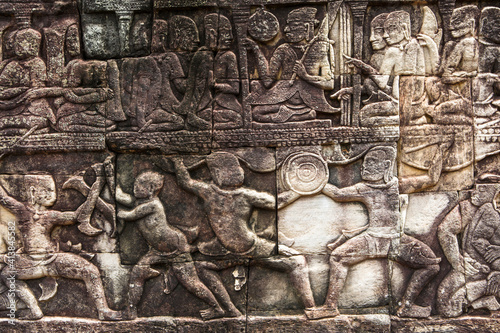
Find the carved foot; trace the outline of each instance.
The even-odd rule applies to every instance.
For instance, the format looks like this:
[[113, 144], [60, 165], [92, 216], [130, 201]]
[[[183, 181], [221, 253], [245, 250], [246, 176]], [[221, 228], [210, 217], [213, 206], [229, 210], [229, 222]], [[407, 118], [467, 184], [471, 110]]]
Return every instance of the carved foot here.
[[235, 307], [232, 308], [227, 311], [226, 312], [226, 317], [236, 318], [237, 317], [243, 316], [243, 314]]
[[99, 318], [100, 320], [113, 321], [118, 321], [123, 320], [122, 315], [123, 314], [119, 311], [115, 311], [110, 309], [108, 310], [100, 311], [99, 314]]
[[430, 306], [424, 307], [413, 304], [403, 304], [397, 311], [396, 315], [400, 317], [421, 318], [426, 318], [430, 316], [431, 314], [431, 308]]
[[36, 320], [41, 319], [44, 315], [41, 309], [40, 308], [36, 308], [34, 309], [30, 309], [29, 313], [21, 317], [20, 318], [20, 319], [27, 320]]
[[207, 320], [224, 317], [225, 313], [225, 312], [222, 308], [218, 307], [220, 308], [210, 308], [202, 310], [200, 310], [200, 314], [203, 320]]
[[306, 317], [311, 320], [326, 318], [336, 317], [340, 314], [337, 307], [333, 308], [334, 307], [329, 307], [324, 306], [320, 307], [306, 308], [305, 311], [304, 309]]

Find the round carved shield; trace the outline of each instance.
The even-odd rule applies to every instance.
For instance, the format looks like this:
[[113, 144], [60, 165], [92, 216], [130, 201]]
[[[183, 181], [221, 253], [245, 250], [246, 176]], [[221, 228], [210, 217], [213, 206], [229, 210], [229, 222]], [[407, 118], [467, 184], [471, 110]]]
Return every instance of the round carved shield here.
[[310, 153], [297, 153], [289, 156], [285, 161], [282, 168], [282, 175], [284, 183], [291, 189], [296, 192], [303, 195], [309, 195], [317, 193], [321, 191], [328, 181], [329, 175], [328, 166], [322, 157], [316, 154]]
[[266, 42], [274, 38], [278, 34], [279, 30], [279, 24], [278, 20], [275, 15], [263, 9], [259, 8], [256, 12], [249, 17], [248, 26], [248, 32], [251, 37], [256, 40], [262, 42]]

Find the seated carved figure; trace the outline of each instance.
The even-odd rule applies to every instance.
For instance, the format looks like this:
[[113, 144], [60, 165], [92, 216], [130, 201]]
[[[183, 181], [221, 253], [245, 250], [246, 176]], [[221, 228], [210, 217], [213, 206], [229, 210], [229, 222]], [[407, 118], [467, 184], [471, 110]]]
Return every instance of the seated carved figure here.
[[[491, 311], [493, 316], [498, 316], [500, 307], [496, 297], [500, 297], [500, 244], [498, 231], [500, 226], [500, 215], [495, 206], [494, 201], [499, 189], [497, 184], [488, 185], [480, 184], [472, 193], [470, 200], [463, 200], [450, 212], [445, 216], [438, 229], [438, 236], [442, 249], [451, 265], [452, 269], [443, 280], [438, 288], [437, 309], [440, 314], [446, 317], [455, 317], [461, 315], [466, 307], [477, 309], [485, 308]], [[462, 234], [462, 248], [460, 249], [458, 238]]]
[[243, 123], [242, 112], [242, 107], [237, 98], [240, 91], [239, 86], [239, 75], [237, 59], [235, 53], [229, 50], [233, 39], [232, 30], [230, 21], [224, 16], [219, 14], [209, 14], [204, 18], [205, 28], [205, 36], [208, 46], [212, 51], [217, 52], [214, 58], [214, 87], [215, 91], [213, 111], [214, 129], [229, 129], [242, 127]]
[[186, 80], [183, 86], [183, 96], [179, 103], [173, 106], [174, 111], [182, 116], [185, 120], [185, 129], [192, 130], [207, 130], [212, 128], [212, 117], [211, 106], [213, 99], [211, 90], [213, 85], [213, 75], [214, 58], [212, 53], [207, 47], [203, 46], [197, 49], [199, 42], [198, 30], [194, 21], [188, 17], [176, 15], [170, 19], [172, 38], [181, 51], [195, 52], [190, 61]]
[[174, 91], [177, 87], [182, 86], [182, 81], [185, 76], [178, 58], [173, 52], [167, 51], [166, 40], [168, 28], [167, 22], [160, 20], [155, 20], [153, 26], [152, 55], [146, 57], [125, 59], [122, 66], [123, 75], [122, 79], [126, 97], [125, 108], [128, 115], [131, 119], [131, 125], [141, 132], [150, 132], [178, 130], [184, 128], [184, 120], [180, 115], [175, 113], [173, 106], [179, 103]]
[[21, 134], [27, 132], [32, 128], [36, 127], [38, 133], [48, 132], [50, 123], [55, 123], [55, 116], [46, 98], [46, 91], [36, 88], [41, 88], [45, 87], [47, 79], [46, 66], [44, 62], [39, 56], [41, 39], [41, 35], [38, 31], [31, 29], [22, 29], [15, 32], [10, 36], [13, 48], [14, 58], [7, 60], [0, 74], [0, 130], [4, 133]]
[[254, 121], [268, 123], [279, 123], [310, 120], [316, 119], [317, 112], [332, 114], [340, 112], [340, 108], [335, 108], [328, 104], [324, 95], [324, 90], [334, 90], [333, 76], [330, 59], [334, 51], [327, 37], [326, 28], [323, 23], [316, 37], [314, 37], [314, 28], [317, 24], [315, 8], [305, 7], [290, 11], [288, 15], [284, 33], [288, 42], [281, 44], [273, 53], [269, 63], [256, 43], [252, 39], [247, 40], [248, 48], [257, 58], [257, 69], [263, 86], [258, 82], [253, 83], [251, 93], [247, 98], [247, 102], [254, 107], [252, 111]]
[[431, 117], [429, 122], [439, 124], [472, 124], [473, 111], [470, 105], [470, 87], [469, 80], [477, 74], [479, 53], [478, 43], [476, 39], [476, 27], [479, 16], [479, 10], [473, 4], [454, 9], [450, 21], [450, 27], [451, 33], [455, 40], [446, 43], [442, 52], [441, 65], [438, 71], [442, 78], [428, 78], [425, 82], [425, 88], [427, 99], [423, 104], [412, 109], [423, 112], [412, 115], [411, 122], [418, 122], [425, 117]]
[[112, 61], [83, 60], [81, 56], [79, 31], [78, 26], [75, 22], [66, 28], [65, 43], [66, 54], [70, 59], [64, 69], [63, 89], [64, 87], [63, 97], [57, 99], [55, 103], [58, 107], [57, 112], [57, 128], [64, 132], [96, 132], [111, 131], [116, 127], [115, 121], [125, 120], [121, 109], [107, 103], [114, 99], [119, 98], [109, 86], [110, 80], [118, 80], [114, 78], [108, 78], [112, 75], [118, 76], [116, 64]]
[[479, 60], [478, 71], [478, 75], [474, 80], [473, 92], [474, 98], [474, 110], [476, 123], [484, 123], [497, 118], [500, 105], [500, 23], [500, 8], [496, 7], [484, 7], [481, 13], [480, 24], [480, 35], [479, 39], [480, 45], [479, 49], [482, 56]]

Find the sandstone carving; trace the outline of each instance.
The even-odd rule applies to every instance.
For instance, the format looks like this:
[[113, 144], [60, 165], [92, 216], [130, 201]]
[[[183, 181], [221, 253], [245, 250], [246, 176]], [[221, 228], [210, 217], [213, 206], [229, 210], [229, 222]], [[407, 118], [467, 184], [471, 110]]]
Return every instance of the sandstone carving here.
[[402, 331], [499, 331], [500, 292], [499, 253], [500, 116], [500, 5], [490, 0], [476, 2], [438, 1], [162, 0], [0, 0], [0, 309], [0, 331], [104, 330], [109, 331]]

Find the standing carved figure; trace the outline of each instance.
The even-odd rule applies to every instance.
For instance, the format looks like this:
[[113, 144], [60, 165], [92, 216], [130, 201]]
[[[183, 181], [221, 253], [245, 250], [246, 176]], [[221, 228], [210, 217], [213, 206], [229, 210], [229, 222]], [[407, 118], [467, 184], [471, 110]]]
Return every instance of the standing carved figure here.
[[[241, 258], [252, 258], [253, 264], [289, 274], [290, 279], [306, 308], [313, 308], [315, 304], [310, 284], [308, 267], [305, 257], [288, 246], [278, 245], [278, 256], [272, 257], [276, 244], [271, 240], [258, 236], [249, 224], [250, 219], [254, 208], [269, 209], [274, 210], [276, 206], [275, 197], [265, 192], [261, 192], [241, 186], [244, 180], [244, 172], [235, 156], [229, 153], [217, 152], [207, 157], [207, 164], [214, 182], [210, 183], [192, 179], [186, 167], [180, 158], [173, 159], [178, 183], [180, 187], [194, 194], [203, 200], [204, 209], [211, 227], [216, 236], [212, 241], [197, 246], [205, 248], [204, 252], [217, 251], [221, 254], [229, 254]], [[216, 290], [220, 297], [229, 297], [219, 276], [212, 271], [222, 269], [217, 264], [205, 263], [201, 262], [197, 267], [201, 278], [207, 280], [212, 290]], [[291, 203], [291, 199], [281, 195], [278, 200], [278, 209]], [[222, 268], [226, 268], [240, 264], [237, 260]]]
[[117, 201], [128, 206], [136, 206], [131, 210], [120, 210], [117, 217], [130, 222], [136, 222], [139, 231], [150, 247], [149, 252], [142, 257], [132, 270], [129, 285], [129, 319], [135, 319], [137, 315], [137, 307], [142, 295], [145, 281], [161, 273], [150, 266], [157, 264], [165, 264], [169, 265], [178, 281], [190, 292], [201, 299], [211, 307], [199, 312], [204, 320], [225, 316], [238, 316], [242, 314], [231, 303], [227, 313], [222, 308], [210, 290], [200, 280], [190, 253], [195, 249], [187, 241], [186, 236], [178, 229], [168, 223], [164, 207], [158, 196], [159, 192], [163, 186], [163, 176], [155, 172], [147, 171], [140, 174], [137, 178], [134, 185], [134, 197], [125, 193], [117, 186]]
[[361, 173], [362, 182], [345, 188], [338, 188], [331, 184], [326, 184], [323, 190], [324, 194], [339, 202], [362, 202], [368, 209], [369, 223], [366, 227], [355, 230], [347, 236], [345, 234], [338, 240], [328, 246], [332, 252], [330, 258], [330, 280], [326, 299], [323, 306], [311, 310], [311, 316], [315, 318], [332, 317], [339, 315], [337, 304], [350, 267], [365, 260], [377, 258], [387, 258], [415, 269], [407, 287], [400, 306], [397, 311], [397, 315], [403, 317], [429, 317], [432, 308], [415, 305], [415, 300], [429, 280], [438, 273], [440, 260], [426, 244], [401, 232], [399, 224], [400, 219], [399, 206], [398, 180], [393, 175], [393, 165], [395, 157], [395, 149], [391, 147], [375, 147], [368, 151], [364, 158]]
[[38, 279], [45, 277], [63, 277], [71, 279], [83, 280], [90, 297], [96, 305], [100, 320], [121, 320], [121, 313], [110, 309], [106, 300], [99, 270], [96, 266], [76, 254], [59, 251], [58, 246], [51, 238], [51, 234], [56, 226], [71, 225], [91, 214], [95, 206], [105, 182], [103, 164], [97, 164], [93, 166], [96, 175], [96, 180], [92, 186], [86, 201], [75, 211], [62, 212], [49, 209], [57, 200], [54, 180], [51, 176], [35, 175], [29, 175], [25, 176], [30, 198], [30, 202], [23, 203], [12, 197], [0, 186], [0, 203], [16, 216], [19, 230], [21, 234], [23, 249], [16, 254], [14, 269], [7, 265], [0, 274], [3, 281], [7, 283], [9, 277], [16, 275], [16, 294], [27, 306], [30, 311], [27, 319], [38, 319], [42, 317], [43, 313], [39, 306], [35, 296], [24, 280]]

